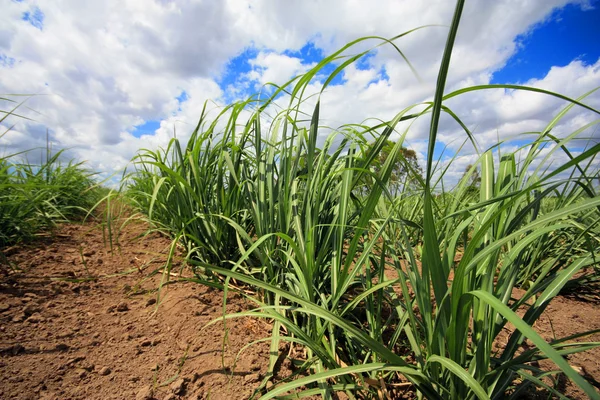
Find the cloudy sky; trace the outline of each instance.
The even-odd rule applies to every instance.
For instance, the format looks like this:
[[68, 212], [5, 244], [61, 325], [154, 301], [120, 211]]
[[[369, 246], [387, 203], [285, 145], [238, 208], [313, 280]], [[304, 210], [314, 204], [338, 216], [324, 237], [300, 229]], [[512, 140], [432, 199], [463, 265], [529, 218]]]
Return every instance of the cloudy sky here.
[[[216, 107], [249, 96], [268, 82], [281, 83], [304, 71], [351, 40], [368, 35], [391, 37], [419, 26], [431, 25], [396, 41], [418, 73], [417, 77], [391, 47], [383, 47], [349, 68], [322, 95], [322, 123], [334, 127], [371, 118], [389, 119], [406, 106], [432, 98], [438, 67], [454, 6], [453, 1], [381, 0], [285, 0], [118, 0], [92, 1], [70, 0], [0, 0], [0, 95], [21, 102], [14, 94], [35, 94], [18, 111], [33, 120], [5, 119], [0, 133], [13, 124], [14, 128], [0, 139], [0, 156], [44, 145], [47, 128], [54, 148], [68, 148], [68, 156], [87, 161], [90, 167], [106, 176], [122, 170], [138, 149], [165, 145], [175, 130], [181, 139], [191, 132], [207, 99]], [[600, 1], [557, 0], [467, 0], [451, 65], [448, 90], [486, 83], [515, 83], [531, 85], [577, 97], [600, 85]], [[523, 132], [541, 130], [566, 103], [541, 95], [501, 90], [490, 90], [458, 97], [448, 103], [475, 134], [481, 148]], [[438, 149], [447, 146], [447, 158], [457, 151], [465, 138], [456, 125], [444, 119]], [[555, 132], [566, 135], [598, 117], [577, 107], [570, 112]], [[408, 145], [425, 155], [425, 120], [408, 134]], [[457, 174], [476, 158], [472, 149], [465, 148], [460, 162], [456, 163]], [[585, 102], [600, 108], [600, 94], [593, 94]], [[0, 110], [10, 110], [13, 103], [0, 100]], [[597, 129], [583, 133], [594, 140], [600, 136]], [[357, 52], [378, 43], [371, 42], [351, 50]]]

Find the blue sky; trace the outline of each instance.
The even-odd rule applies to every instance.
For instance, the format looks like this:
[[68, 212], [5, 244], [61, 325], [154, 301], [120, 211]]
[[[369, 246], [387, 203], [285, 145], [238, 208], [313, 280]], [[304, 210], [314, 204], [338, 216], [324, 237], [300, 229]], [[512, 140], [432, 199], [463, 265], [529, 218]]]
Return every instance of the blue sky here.
[[572, 4], [566, 6], [562, 9], [553, 12], [549, 20], [538, 24], [531, 31], [518, 37], [519, 49], [508, 61], [506, 65], [494, 74], [492, 83], [521, 83], [533, 78], [538, 79], [542, 78], [552, 66], [563, 66], [578, 58], [587, 64], [594, 64], [600, 57], [600, 13], [599, 0], [592, 3], [593, 8], [587, 10]]
[[40, 30], [44, 29], [43, 28], [44, 14], [38, 6], [34, 6], [29, 10], [23, 12], [22, 16], [22, 20], [27, 22], [31, 25]]
[[[89, 162], [91, 168], [107, 174], [122, 170], [139, 148], [165, 147], [176, 128], [178, 138], [185, 140], [193, 129], [206, 101], [211, 110], [261, 91], [267, 82], [281, 84], [302, 73], [345, 44], [361, 36], [374, 35], [390, 37], [425, 24], [437, 25], [411, 34], [396, 41], [418, 72], [420, 80], [390, 46], [380, 48], [341, 73], [321, 96], [321, 124], [333, 127], [373, 119], [390, 119], [404, 107], [431, 99], [436, 81], [436, 73], [454, 6], [452, 1], [373, 0], [366, 8], [363, 3], [340, 0], [314, 1], [239, 0], [220, 2], [197, 0], [174, 2], [143, 0], [107, 0], [102, 2], [13, 0], [6, 2], [0, 15], [0, 93], [41, 93], [27, 101], [29, 121], [19, 121], [10, 133], [0, 139], [0, 153], [14, 152], [44, 145], [46, 127], [55, 148], [69, 148], [69, 156]], [[466, 1], [448, 81], [448, 90], [489, 83], [527, 83], [576, 97], [600, 84], [600, 23], [600, 1], [570, 0], [522, 1]], [[455, 98], [448, 104], [462, 117], [482, 145], [529, 131], [540, 130], [564, 104], [557, 100], [506, 91], [488, 91]], [[448, 145], [449, 155], [457, 151], [465, 135], [455, 125], [444, 121], [437, 151]], [[412, 126], [406, 142], [424, 157], [426, 122]], [[555, 131], [567, 132], [591, 120], [590, 114], [576, 108]], [[378, 43], [373, 40], [351, 48], [350, 53], [360, 52]], [[467, 147], [461, 150], [466, 163], [473, 162], [474, 150]], [[591, 105], [600, 107], [600, 98], [597, 94], [588, 99]], [[321, 79], [336, 67], [330, 64], [318, 75]], [[319, 92], [318, 83], [310, 89]]]
[[[490, 83], [498, 84], [511, 83], [524, 83], [530, 80], [543, 78], [553, 66], [564, 66], [577, 59], [587, 64], [594, 64], [600, 57], [600, 13], [599, 0], [594, 0], [587, 8], [572, 3], [552, 12], [546, 19], [533, 25], [531, 29], [515, 38], [517, 50], [500, 69], [494, 72]], [[260, 52], [256, 47], [247, 47], [238, 55], [232, 58], [226, 63], [223, 74], [216, 79], [222, 90], [239, 82], [240, 77], [256, 68], [250, 63]], [[327, 54], [312, 42], [308, 42], [298, 50], [290, 49], [284, 50], [282, 54], [301, 59], [303, 64], [309, 65], [320, 62]], [[132, 135], [139, 136], [155, 132], [160, 126], [160, 120], [149, 120], [134, 128]], [[358, 69], [365, 69], [369, 62], [370, 56], [366, 56], [357, 63]], [[250, 87], [238, 95], [243, 97], [254, 94], [256, 87]], [[238, 98], [226, 94], [223, 99], [226, 102], [234, 101]], [[331, 84], [343, 84], [343, 79], [340, 74]], [[372, 82], [386, 78], [385, 69], [381, 69], [382, 74]], [[330, 74], [335, 68], [331, 64], [323, 71]], [[178, 97], [178, 101], [182, 102], [186, 99]]]

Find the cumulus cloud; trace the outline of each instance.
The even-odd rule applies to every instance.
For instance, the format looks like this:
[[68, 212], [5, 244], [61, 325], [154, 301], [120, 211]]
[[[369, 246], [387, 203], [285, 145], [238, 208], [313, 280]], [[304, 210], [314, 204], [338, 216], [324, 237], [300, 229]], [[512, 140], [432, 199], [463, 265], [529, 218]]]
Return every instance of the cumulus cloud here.
[[283, 84], [291, 78], [307, 71], [314, 64], [304, 64], [300, 58], [269, 52], [261, 52], [258, 56], [249, 62], [254, 67], [252, 71], [248, 73], [247, 78], [253, 81], [257, 81], [260, 85], [264, 85], [268, 83], [274, 83], [279, 85]]
[[[182, 1], [109, 0], [101, 2], [65, 0], [51, 2], [6, 1], [0, 19], [0, 93], [37, 93], [19, 110], [36, 121], [18, 121], [13, 131], [0, 139], [0, 151], [7, 153], [44, 145], [46, 127], [56, 148], [70, 148], [68, 155], [89, 161], [90, 168], [109, 174], [124, 168], [138, 148], [164, 146], [174, 134], [185, 139], [194, 127], [205, 102], [212, 99], [211, 107], [223, 106], [225, 101], [257, 90], [267, 82], [281, 83], [315, 64], [295, 53], [309, 43], [326, 55], [359, 36], [372, 35], [390, 37], [423, 25], [435, 25], [412, 33], [396, 42], [417, 72], [417, 76], [392, 46], [379, 47], [363, 64], [347, 67], [340, 80], [328, 88], [321, 97], [323, 123], [334, 127], [371, 118], [389, 119], [408, 105], [432, 99], [437, 69], [454, 7], [449, 1], [423, 2], [379, 0], [366, 5], [357, 1], [276, 1], [272, 0]], [[502, 68], [519, 46], [519, 38], [552, 15], [552, 11], [573, 1], [515, 2], [468, 1], [453, 57], [448, 84], [448, 90], [489, 82], [494, 72]], [[498, 90], [458, 96], [449, 103], [483, 144], [497, 137], [506, 138], [519, 132], [542, 129], [565, 102], [535, 94]], [[587, 65], [575, 60], [570, 65], [553, 67], [545, 77], [525, 83], [577, 97], [600, 83], [600, 64]], [[465, 136], [451, 120], [444, 118], [439, 143], [457, 151]], [[246, 70], [232, 82], [223, 83], [229, 61], [254, 48]], [[424, 156], [427, 121], [412, 126], [406, 140]], [[577, 108], [555, 129], [568, 132], [591, 119], [591, 114]], [[147, 121], [161, 121], [155, 133], [137, 136], [135, 128]], [[352, 54], [369, 48], [381, 42], [371, 39], [349, 50]], [[598, 95], [592, 95], [587, 101], [598, 106]], [[319, 81], [309, 87], [314, 93], [320, 90]], [[473, 149], [463, 148], [465, 158], [473, 154]], [[10, 109], [11, 105], [4, 101], [0, 109]], [[185, 102], [176, 99], [185, 92]]]

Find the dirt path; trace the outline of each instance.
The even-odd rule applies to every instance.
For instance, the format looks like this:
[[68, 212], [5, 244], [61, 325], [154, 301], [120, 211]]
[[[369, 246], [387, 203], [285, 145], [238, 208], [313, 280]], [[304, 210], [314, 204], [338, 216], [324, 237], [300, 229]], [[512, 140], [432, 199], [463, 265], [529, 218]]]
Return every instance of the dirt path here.
[[[101, 229], [95, 223], [83, 225], [67, 225], [60, 228], [53, 240], [8, 250], [8, 259], [21, 268], [22, 272], [0, 275], [0, 399], [247, 399], [259, 384], [267, 369], [269, 349], [267, 341], [252, 345], [242, 355], [233, 369], [235, 356], [241, 348], [256, 340], [270, 336], [270, 327], [266, 322], [245, 318], [228, 323], [227, 341], [223, 340], [224, 330], [221, 322], [203, 330], [206, 323], [222, 316], [222, 292], [191, 283], [176, 283], [161, 291], [160, 306], [156, 307], [158, 276], [146, 280], [147, 273], [163, 266], [170, 241], [155, 234], [139, 239], [146, 228], [140, 223], [131, 223], [120, 240], [121, 246], [113, 255], [105, 248]], [[546, 340], [600, 328], [600, 305], [558, 296], [535, 326]], [[585, 353], [569, 356], [569, 362], [591, 378], [600, 380], [600, 348]], [[228, 301], [227, 312], [242, 311], [250, 306], [241, 297], [231, 296]], [[562, 382], [564, 393], [571, 398], [585, 398], [581, 392], [567, 382]], [[600, 340], [600, 333], [578, 341]], [[542, 362], [542, 367], [552, 367]]]
[[[245, 344], [270, 335], [269, 324], [247, 318], [230, 323], [224, 360], [222, 356], [224, 326], [220, 323], [203, 330], [206, 323], [222, 315], [222, 292], [194, 284], [179, 283], [161, 291], [160, 307], [156, 308], [156, 289], [160, 276], [139, 283], [148, 272], [161, 266], [170, 242], [156, 235], [136, 240], [144, 230], [142, 225], [131, 224], [121, 239], [121, 251], [111, 256], [103, 243], [102, 233], [95, 224], [62, 226], [54, 240], [11, 251], [9, 259], [23, 268], [22, 272], [0, 277], [0, 399], [247, 399], [258, 384], [268, 366], [268, 344], [263, 343], [252, 346], [244, 352], [233, 370], [222, 368], [232, 366], [236, 354]], [[238, 311], [248, 306], [238, 297], [232, 297], [227, 311]], [[80, 282], [72, 281], [92, 276], [100, 279]], [[126, 270], [136, 271], [120, 276]]]

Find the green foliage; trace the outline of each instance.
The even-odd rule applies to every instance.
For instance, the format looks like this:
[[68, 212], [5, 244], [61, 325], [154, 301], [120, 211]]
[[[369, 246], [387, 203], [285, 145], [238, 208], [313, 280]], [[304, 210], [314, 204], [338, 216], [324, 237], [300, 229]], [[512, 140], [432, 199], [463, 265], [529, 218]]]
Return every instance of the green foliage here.
[[[60, 162], [63, 150], [51, 156], [49, 147], [46, 147], [46, 162], [40, 165], [31, 164], [19, 153], [0, 157], [0, 248], [16, 243], [34, 238], [39, 232], [53, 228], [57, 223], [83, 217], [99, 198], [98, 189], [92, 174], [84, 168], [82, 163], [69, 162], [65, 164]], [[21, 118], [26, 118], [14, 113], [22, 103], [2, 115], [0, 123], [4, 122], [11, 115]], [[11, 132], [10, 127], [0, 135], [1, 137]]]
[[[401, 147], [394, 155], [391, 161], [392, 165], [392, 169], [387, 186], [392, 195], [396, 196], [409, 191], [409, 189], [418, 190], [422, 181], [422, 170], [418, 161], [417, 154], [414, 150]], [[393, 150], [396, 143], [388, 139], [371, 161], [369, 167], [374, 175], [379, 175], [383, 167]], [[367, 193], [373, 188], [374, 182], [373, 176], [364, 173], [359, 186], [360, 193]], [[374, 150], [374, 143], [370, 143], [365, 152], [363, 158], [368, 159]]]
[[[594, 388], [568, 365], [563, 356], [592, 348], [599, 343], [568, 344], [564, 338], [547, 343], [531, 328], [551, 301], [580, 271], [598, 264], [600, 199], [593, 184], [599, 173], [593, 167], [600, 145], [591, 146], [573, 155], [567, 147], [574, 138], [600, 121], [591, 122], [561, 140], [550, 133], [572, 107], [584, 107], [596, 114], [600, 112], [583, 103], [585, 96], [576, 100], [540, 89], [510, 85], [489, 85], [465, 88], [444, 95], [445, 83], [463, 2], [459, 0], [442, 60], [434, 101], [406, 108], [389, 121], [373, 126], [342, 126], [332, 132], [321, 126], [319, 100], [306, 120], [304, 92], [328, 63], [334, 63], [336, 69], [322, 84], [323, 91], [345, 67], [367, 53], [343, 59], [348, 48], [371, 39], [392, 45], [404, 57], [394, 39], [364, 38], [350, 43], [303, 75], [275, 89], [270, 99], [251, 99], [228, 106], [214, 118], [204, 109], [198, 124], [185, 148], [175, 138], [164, 151], [142, 150], [134, 160], [137, 169], [130, 177], [129, 195], [155, 226], [186, 247], [198, 283], [235, 290], [229, 283], [231, 279], [255, 289], [255, 295], [247, 295], [258, 307], [212, 322], [225, 324], [228, 319], [251, 316], [273, 320], [271, 374], [281, 341], [304, 346], [308, 357], [298, 360], [310, 375], [274, 386], [264, 399], [295, 391], [297, 396], [319, 395], [330, 399], [337, 390], [372, 399], [393, 388], [402, 376], [420, 396], [431, 399], [515, 398], [530, 385], [538, 385], [548, 373], [531, 367], [530, 362], [548, 358], [591, 398], [599, 398]], [[500, 153], [501, 142], [486, 150], [453, 190], [444, 189], [444, 169], [433, 159], [441, 112], [447, 112], [471, 136], [459, 117], [443, 104], [445, 100], [474, 91], [506, 88], [540, 93], [565, 100], [567, 106], [522, 150], [527, 155], [517, 163], [517, 153]], [[395, 143], [388, 138], [405, 122], [432, 115], [426, 166], [422, 174], [413, 153], [403, 147], [406, 129]], [[570, 161], [550, 172], [551, 155], [566, 154]], [[512, 332], [507, 343], [499, 352], [493, 350], [504, 328]], [[275, 115], [266, 116], [282, 98], [290, 102]], [[521, 298], [512, 298], [516, 286], [527, 290]], [[526, 338], [536, 346], [524, 352], [521, 345]]]
[[60, 151], [41, 167], [23, 162], [12, 162], [12, 158], [7, 157], [0, 159], [0, 247], [9, 245], [24, 240], [30, 240], [40, 231], [49, 229], [55, 226], [57, 222], [64, 222], [86, 216], [87, 210], [99, 199], [94, 189], [95, 183], [91, 174], [83, 168], [81, 163], [68, 162], [65, 166], [58, 161]]

